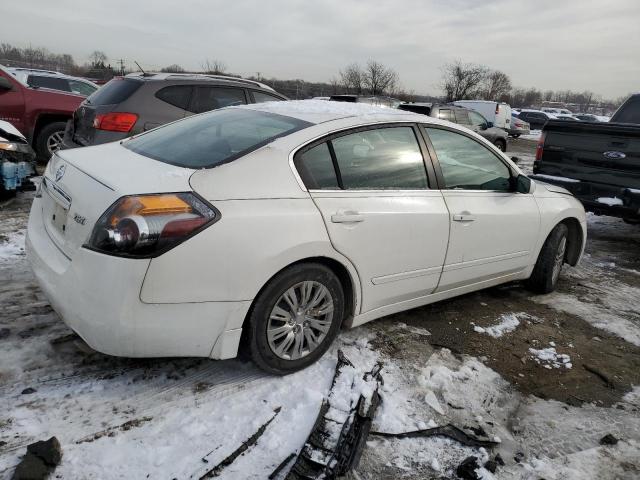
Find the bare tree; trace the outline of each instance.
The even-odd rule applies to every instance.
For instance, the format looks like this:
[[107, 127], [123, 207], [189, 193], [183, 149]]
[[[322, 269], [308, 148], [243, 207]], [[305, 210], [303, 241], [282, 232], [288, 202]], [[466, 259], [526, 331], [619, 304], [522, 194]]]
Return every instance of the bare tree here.
[[100, 66], [104, 67], [108, 59], [107, 55], [102, 51], [98, 50], [94, 50], [89, 56], [90, 64], [94, 67], [98, 67]]
[[185, 69], [179, 65], [177, 64], [172, 64], [161, 69], [161, 72], [170, 73], [184, 73]]
[[393, 90], [398, 81], [398, 75], [394, 70], [374, 60], [369, 60], [364, 70], [364, 77], [363, 81], [364, 85], [372, 95], [380, 95], [389, 90]]
[[485, 85], [483, 95], [486, 100], [498, 101], [508, 95], [512, 88], [511, 81], [508, 75], [503, 72], [496, 70], [487, 72], [484, 81]]
[[201, 65], [203, 72], [209, 74], [224, 74], [227, 69], [227, 65], [222, 61], [215, 59], [211, 60], [207, 59]]
[[459, 59], [454, 62], [447, 64], [442, 68], [443, 73], [442, 76], [441, 85], [447, 101], [453, 101], [472, 98], [478, 96], [488, 71], [487, 67], [469, 63], [462, 63]]
[[351, 92], [359, 95], [363, 94], [365, 73], [358, 63], [353, 63], [344, 68], [344, 70], [339, 72], [342, 85], [347, 92]]
[[335, 77], [331, 77], [333, 78], [330, 80], [331, 92], [332, 96], [340, 93], [340, 89], [341, 83], [339, 79]]

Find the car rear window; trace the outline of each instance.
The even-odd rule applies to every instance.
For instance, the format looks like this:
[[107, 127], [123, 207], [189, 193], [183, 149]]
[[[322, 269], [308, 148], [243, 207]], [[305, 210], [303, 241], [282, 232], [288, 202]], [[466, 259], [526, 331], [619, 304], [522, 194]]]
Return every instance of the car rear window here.
[[87, 102], [93, 105], [109, 105], [121, 103], [127, 99], [144, 83], [136, 79], [124, 78], [115, 78], [111, 80], [88, 97]]
[[158, 128], [126, 142], [124, 146], [134, 152], [165, 163], [187, 168], [211, 168], [234, 160], [271, 142], [276, 139], [312, 125], [308, 122], [286, 116], [247, 109], [229, 108], [195, 116]]
[[640, 95], [629, 98], [614, 115], [611, 120], [612, 122], [629, 123], [640, 124]]

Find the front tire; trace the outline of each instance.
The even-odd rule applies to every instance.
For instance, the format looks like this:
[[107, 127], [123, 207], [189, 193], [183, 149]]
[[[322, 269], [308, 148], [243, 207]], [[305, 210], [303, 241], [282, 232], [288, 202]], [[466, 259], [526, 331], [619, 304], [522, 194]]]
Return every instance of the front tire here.
[[45, 163], [49, 160], [54, 152], [61, 146], [65, 131], [66, 126], [66, 122], [52, 122], [52, 123], [45, 125], [38, 134], [35, 145], [35, 148], [37, 155], [39, 161]]
[[551, 232], [547, 238], [542, 248], [532, 274], [527, 283], [528, 287], [534, 292], [544, 294], [552, 292], [556, 287], [563, 264], [565, 259], [568, 239], [568, 227], [564, 224], [558, 224]]
[[291, 266], [278, 274], [262, 289], [251, 310], [247, 323], [246, 337], [251, 358], [259, 367], [268, 372], [280, 375], [285, 375], [305, 368], [316, 361], [324, 354], [338, 334], [344, 315], [345, 302], [343, 288], [337, 276], [326, 266], [316, 263], [306, 263]]

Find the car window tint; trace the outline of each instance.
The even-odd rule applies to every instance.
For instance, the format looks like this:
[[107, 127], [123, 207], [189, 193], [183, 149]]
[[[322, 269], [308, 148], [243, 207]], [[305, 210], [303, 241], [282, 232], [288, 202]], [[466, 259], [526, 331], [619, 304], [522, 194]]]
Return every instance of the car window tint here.
[[310, 126], [310, 123], [291, 117], [245, 109], [232, 108], [190, 117], [155, 129], [125, 142], [124, 146], [134, 152], [165, 163], [190, 168], [209, 168], [237, 159], [278, 138]]
[[640, 124], [640, 96], [635, 96], [627, 100], [615, 115], [612, 119], [613, 122], [630, 123]]
[[296, 156], [295, 164], [300, 176], [308, 189], [339, 189], [339, 185], [337, 179], [329, 148], [327, 143], [322, 143]]
[[446, 130], [426, 127], [426, 130], [437, 155], [447, 189], [497, 190], [502, 191], [510, 191], [510, 171], [507, 166], [490, 151], [478, 142], [464, 135]]
[[71, 91], [68, 80], [63, 78], [50, 77], [44, 76], [30, 75], [27, 82], [29, 86], [40, 88], [46, 88], [69, 92]]
[[456, 123], [464, 125], [470, 125], [471, 123], [470, 121], [468, 112], [465, 110], [456, 110], [458, 109], [454, 110], [455, 113]]
[[438, 112], [437, 117], [440, 119], [448, 121], [455, 123], [455, 119], [453, 115], [453, 113], [451, 109], [440, 109]]
[[186, 85], [177, 85], [166, 87], [156, 92], [155, 96], [162, 101], [181, 109], [186, 110], [188, 107], [193, 87]]
[[208, 87], [197, 87], [194, 93], [194, 99], [192, 102], [190, 110], [195, 113], [200, 113], [225, 107], [246, 104], [246, 100], [244, 90], [236, 88]]
[[486, 124], [487, 123], [485, 118], [481, 115], [476, 112], [470, 111], [468, 113], [472, 125], [481, 126]]
[[121, 103], [126, 100], [142, 86], [143, 82], [136, 79], [116, 77], [97, 90], [87, 99], [87, 103], [91, 105], [109, 105]]
[[79, 94], [84, 96], [88, 96], [97, 90], [97, 87], [87, 83], [80, 81], [68, 79], [70, 88], [73, 93]]
[[332, 142], [344, 189], [427, 189], [427, 178], [422, 155], [412, 127], [388, 127], [357, 132], [336, 138]]
[[272, 101], [282, 101], [282, 99], [273, 95], [268, 94], [263, 92], [256, 91], [252, 91], [253, 96], [255, 104], [256, 103], [260, 103]]

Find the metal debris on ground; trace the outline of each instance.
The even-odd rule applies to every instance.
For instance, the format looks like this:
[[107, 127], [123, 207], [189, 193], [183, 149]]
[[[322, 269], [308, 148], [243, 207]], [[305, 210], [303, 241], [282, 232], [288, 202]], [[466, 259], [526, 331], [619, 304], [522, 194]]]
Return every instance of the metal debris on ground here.
[[345, 474], [357, 466], [371, 427], [372, 421], [380, 401], [378, 389], [382, 382], [381, 370], [383, 364], [377, 363], [373, 369], [362, 376], [340, 350], [329, 396], [323, 403], [311, 433], [285, 480], [305, 480], [332, 479]]
[[450, 424], [446, 425], [427, 429], [398, 433], [376, 432], [371, 432], [371, 435], [383, 437], [400, 438], [412, 438], [423, 437], [440, 436], [449, 438], [459, 442], [468, 447], [481, 448], [479, 447], [490, 448], [500, 443], [492, 440], [484, 440], [475, 436], [468, 434], [459, 428]]

